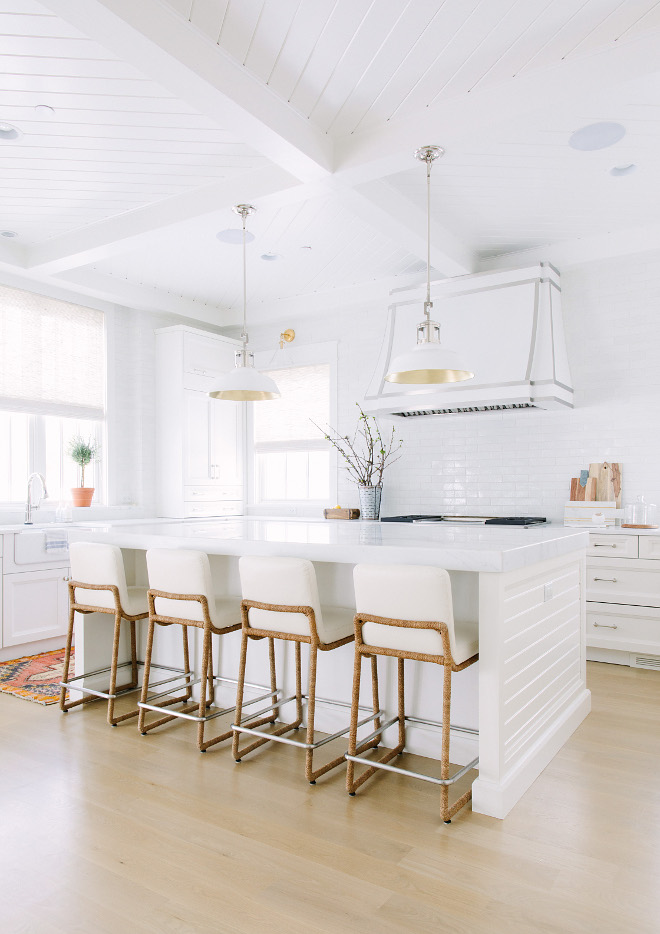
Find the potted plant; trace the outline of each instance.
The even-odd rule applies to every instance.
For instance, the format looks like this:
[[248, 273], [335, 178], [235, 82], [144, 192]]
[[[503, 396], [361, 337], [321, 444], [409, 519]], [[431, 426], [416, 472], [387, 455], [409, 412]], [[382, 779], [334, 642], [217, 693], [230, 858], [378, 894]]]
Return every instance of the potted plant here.
[[71, 489], [73, 506], [90, 506], [94, 493], [94, 487], [85, 487], [85, 469], [93, 460], [99, 456], [99, 445], [93, 438], [85, 439], [81, 436], [75, 436], [69, 441], [68, 454], [81, 469], [81, 486]]
[[399, 459], [402, 440], [396, 438], [394, 426], [386, 441], [382, 436], [375, 417], [366, 415], [360, 405], [356, 403], [359, 412], [357, 425], [353, 436], [343, 436], [335, 429], [328, 427], [327, 432], [314, 423], [317, 428], [323, 432], [325, 437], [339, 453], [343, 460], [343, 466], [358, 485], [361, 518], [375, 520], [379, 518], [383, 476], [385, 468]]

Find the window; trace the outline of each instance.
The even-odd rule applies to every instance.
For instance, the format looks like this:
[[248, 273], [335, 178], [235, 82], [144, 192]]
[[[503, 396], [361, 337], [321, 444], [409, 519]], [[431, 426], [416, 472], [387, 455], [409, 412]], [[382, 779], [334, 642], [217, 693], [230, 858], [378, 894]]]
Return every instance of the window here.
[[[0, 502], [9, 503], [25, 502], [27, 477], [35, 470], [46, 477], [50, 500], [68, 499], [70, 487], [78, 485], [77, 468], [66, 454], [69, 440], [76, 434], [102, 442], [104, 422], [105, 372], [104, 316], [100, 311], [0, 285]], [[88, 485], [94, 485], [100, 492], [102, 476], [96, 462], [85, 478]]]
[[253, 435], [254, 445], [256, 501], [262, 503], [285, 501], [328, 501], [330, 494], [331, 453], [328, 444], [314, 422], [324, 429], [331, 419], [330, 405], [331, 367], [327, 362], [266, 371], [277, 383], [282, 397], [278, 400], [253, 406]]

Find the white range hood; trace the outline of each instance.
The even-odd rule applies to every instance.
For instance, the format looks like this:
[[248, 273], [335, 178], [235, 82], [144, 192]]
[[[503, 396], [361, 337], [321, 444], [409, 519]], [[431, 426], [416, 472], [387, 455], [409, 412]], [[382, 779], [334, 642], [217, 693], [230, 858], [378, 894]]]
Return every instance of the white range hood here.
[[389, 309], [385, 334], [378, 363], [365, 398], [364, 411], [372, 415], [410, 417], [517, 409], [560, 409], [573, 407], [573, 395], [563, 332], [559, 273], [547, 262], [530, 267], [451, 278], [432, 283], [433, 318], [441, 323], [441, 343], [457, 351], [475, 373], [475, 377], [464, 382], [403, 389], [401, 385], [385, 382], [393, 357], [414, 346], [417, 324], [423, 316], [424, 290], [420, 288], [401, 290], [391, 293], [395, 300]]

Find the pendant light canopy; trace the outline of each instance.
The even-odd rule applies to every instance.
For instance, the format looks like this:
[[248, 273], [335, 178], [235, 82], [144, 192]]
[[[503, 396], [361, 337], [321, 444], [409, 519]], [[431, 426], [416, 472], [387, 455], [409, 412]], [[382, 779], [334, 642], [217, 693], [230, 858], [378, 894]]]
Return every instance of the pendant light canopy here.
[[280, 398], [280, 392], [272, 379], [254, 368], [254, 354], [248, 350], [248, 338], [246, 321], [247, 295], [246, 256], [246, 218], [255, 212], [256, 207], [246, 204], [240, 204], [233, 207], [233, 211], [242, 217], [243, 273], [243, 308], [242, 349], [235, 353], [235, 369], [222, 376], [217, 387], [209, 394], [211, 398], [235, 401], [260, 401]]
[[391, 361], [390, 370], [384, 378], [390, 382], [404, 384], [427, 384], [450, 383], [474, 378], [474, 373], [469, 370], [457, 352], [443, 346], [440, 342], [440, 325], [431, 319], [430, 277], [430, 178], [432, 165], [435, 160], [444, 154], [444, 149], [436, 146], [425, 146], [415, 152], [415, 158], [426, 163], [427, 169], [427, 287], [424, 308], [425, 319], [417, 327], [417, 345], [409, 351], [398, 355]]

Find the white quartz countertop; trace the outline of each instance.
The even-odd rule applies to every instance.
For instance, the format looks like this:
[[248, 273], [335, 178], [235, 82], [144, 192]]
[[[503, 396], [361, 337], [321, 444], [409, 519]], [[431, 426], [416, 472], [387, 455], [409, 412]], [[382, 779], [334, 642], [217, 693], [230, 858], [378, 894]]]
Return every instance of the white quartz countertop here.
[[[526, 528], [505, 528], [498, 526], [468, 526], [418, 525], [367, 521], [311, 520], [279, 518], [230, 517], [201, 520], [144, 519], [76, 523], [67, 527], [69, 540], [105, 541], [125, 548], [144, 549], [159, 547], [195, 548], [211, 554], [240, 555], [284, 555], [305, 557], [311, 560], [354, 564], [360, 562], [422, 564], [441, 566], [451, 570], [495, 572], [510, 571], [587, 548], [589, 534], [584, 530], [551, 525]], [[0, 527], [0, 532], [23, 531], [25, 526]], [[46, 531], [50, 526], [35, 526], [31, 529]]]

